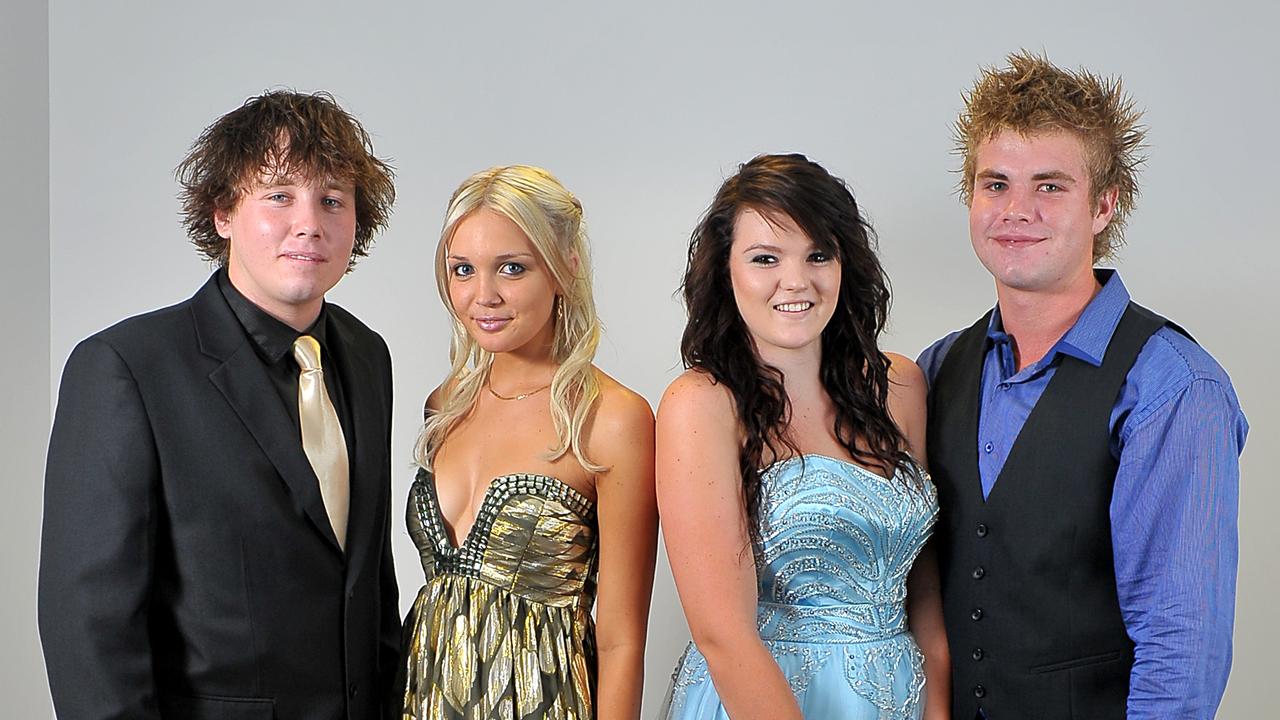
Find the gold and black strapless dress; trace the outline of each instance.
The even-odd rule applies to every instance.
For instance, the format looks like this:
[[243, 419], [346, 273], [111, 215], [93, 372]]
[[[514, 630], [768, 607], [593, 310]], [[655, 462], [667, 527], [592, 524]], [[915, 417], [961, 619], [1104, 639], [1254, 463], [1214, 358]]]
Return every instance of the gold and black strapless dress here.
[[595, 504], [576, 490], [553, 477], [530, 474], [505, 475], [492, 480], [470, 532], [455, 547], [445, 529], [431, 474], [420, 469], [408, 496], [407, 527], [419, 551], [426, 579], [407, 621], [406, 671], [403, 719], [408, 720], [593, 720], [596, 679], [596, 657], [591, 609], [595, 598], [598, 548]]

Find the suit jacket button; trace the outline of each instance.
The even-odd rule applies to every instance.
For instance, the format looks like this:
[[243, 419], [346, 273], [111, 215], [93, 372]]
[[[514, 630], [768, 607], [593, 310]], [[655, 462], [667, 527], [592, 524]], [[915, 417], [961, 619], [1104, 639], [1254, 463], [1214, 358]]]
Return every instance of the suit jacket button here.
[[973, 693], [976, 698], [981, 698], [985, 697], [986, 693], [985, 687], [982, 685], [976, 685], [973, 689]]
[[989, 530], [988, 526], [984, 523], [979, 522], [976, 526], [976, 535], [980, 538], [987, 537]]
[[983, 616], [983, 612], [981, 608], [974, 608], [971, 612], [970, 616], [972, 620], [976, 622], [981, 620]]
[[982, 648], [975, 648], [972, 653], [971, 656], [974, 661], [981, 661], [984, 656], [984, 652]]
[[985, 574], [985, 571], [983, 567], [980, 566], [975, 568], [972, 572], [972, 579], [979, 580], [983, 578]]
[[348, 690], [348, 694], [350, 698], [355, 698], [358, 693], [358, 688], [356, 683], [350, 683]]

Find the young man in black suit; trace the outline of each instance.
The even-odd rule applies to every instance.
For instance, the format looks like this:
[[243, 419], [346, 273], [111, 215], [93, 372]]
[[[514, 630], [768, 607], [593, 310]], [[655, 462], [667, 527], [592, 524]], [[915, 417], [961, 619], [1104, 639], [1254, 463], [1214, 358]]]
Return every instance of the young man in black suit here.
[[119, 323], [79, 343], [66, 363], [48, 454], [39, 587], [39, 624], [55, 709], [62, 720], [113, 718], [358, 720], [380, 716], [398, 661], [398, 605], [389, 538], [389, 447], [392, 385], [389, 354], [382, 339], [353, 316], [323, 299], [386, 224], [394, 196], [391, 167], [375, 156], [365, 130], [328, 95], [276, 91], [251, 99], [207, 128], [178, 169], [188, 235], [218, 269], [191, 300]]

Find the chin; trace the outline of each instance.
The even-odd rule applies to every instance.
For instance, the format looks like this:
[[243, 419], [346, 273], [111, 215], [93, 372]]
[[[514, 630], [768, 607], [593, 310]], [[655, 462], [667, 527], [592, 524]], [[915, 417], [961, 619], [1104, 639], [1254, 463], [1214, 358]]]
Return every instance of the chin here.
[[471, 338], [480, 349], [492, 354], [497, 354], [510, 352], [519, 348], [520, 344], [513, 341], [509, 338], [486, 333], [481, 333], [471, 330], [469, 334]]
[[304, 288], [290, 288], [278, 295], [286, 304], [294, 306], [304, 306], [323, 299], [326, 290], [315, 287], [306, 287]]
[[820, 341], [820, 335], [799, 337], [789, 336], [777, 336], [770, 338], [761, 338], [757, 340], [757, 343], [780, 350], [787, 351], [795, 351], [802, 350]]

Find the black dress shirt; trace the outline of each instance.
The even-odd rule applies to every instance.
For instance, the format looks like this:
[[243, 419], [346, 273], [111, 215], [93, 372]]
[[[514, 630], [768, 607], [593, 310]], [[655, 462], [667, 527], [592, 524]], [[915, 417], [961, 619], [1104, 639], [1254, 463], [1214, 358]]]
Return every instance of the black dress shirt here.
[[326, 345], [327, 305], [323, 306], [315, 322], [304, 332], [299, 332], [266, 312], [243, 295], [231, 282], [225, 268], [219, 271], [217, 278], [219, 289], [252, 342], [253, 347], [263, 364], [300, 437], [301, 431], [298, 404], [298, 387], [300, 368], [293, 356], [293, 344], [300, 335], [309, 335], [316, 339], [321, 348], [321, 358], [325, 387], [337, 413], [348, 448], [348, 457], [353, 453], [349, 411], [345, 402], [338, 362]]

